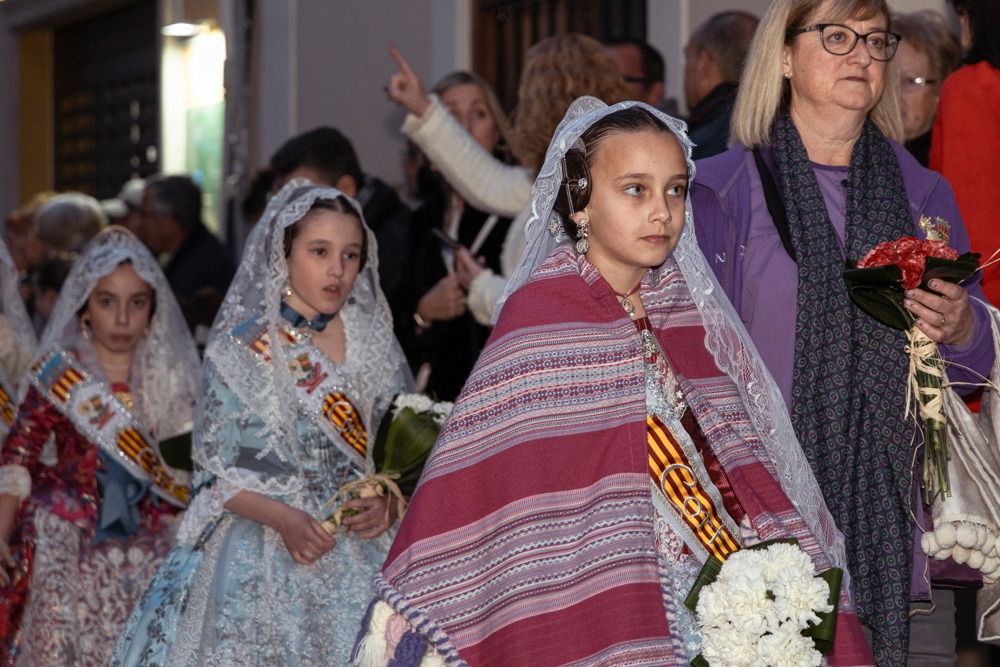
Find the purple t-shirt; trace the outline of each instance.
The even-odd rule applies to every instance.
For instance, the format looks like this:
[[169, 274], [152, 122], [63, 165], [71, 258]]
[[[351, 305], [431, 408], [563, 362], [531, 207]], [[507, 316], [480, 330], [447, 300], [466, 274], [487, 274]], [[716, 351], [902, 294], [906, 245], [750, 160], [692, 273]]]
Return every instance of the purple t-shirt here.
[[[750, 179], [750, 192], [752, 213], [748, 237], [744, 247], [740, 314], [767, 367], [773, 375], [787, 405], [791, 407], [791, 391], [793, 386], [798, 267], [785, 251], [775, 226], [768, 213], [760, 179]], [[846, 180], [849, 168], [814, 164], [813, 168], [833, 227], [843, 247], [846, 225]], [[990, 326], [987, 317], [978, 317], [975, 331], [969, 342], [960, 346], [942, 346], [942, 354], [950, 361], [972, 368], [983, 368], [981, 356], [992, 352]], [[948, 370], [952, 381], [977, 381], [973, 374], [963, 374], [953, 368]], [[756, 172], [752, 154], [747, 152], [751, 167]]]
[[[751, 223], [743, 252], [743, 261], [740, 314], [766, 365], [774, 377], [787, 406], [791, 407], [791, 391], [793, 387], [798, 267], [786, 252], [767, 208], [760, 179], [750, 178]], [[930, 562], [919, 546], [920, 531], [916, 531], [914, 542], [911, 599], [929, 600], [929, 590], [924, 571], [929, 566], [934, 581], [962, 586], [976, 580], [976, 574], [950, 561]], [[846, 181], [849, 168], [814, 164], [813, 168], [833, 227], [843, 247], [846, 225]], [[977, 328], [969, 342], [961, 346], [941, 346], [942, 355], [954, 363], [981, 369], [989, 365], [984, 356], [992, 356], [992, 340], [988, 317], [977, 317]], [[914, 485], [914, 505], [917, 522], [926, 530], [931, 527], [930, 519], [919, 497], [919, 489]], [[952, 381], [976, 382], [976, 375], [952, 369], [948, 372]], [[751, 152], [746, 156], [755, 175], [756, 171]]]

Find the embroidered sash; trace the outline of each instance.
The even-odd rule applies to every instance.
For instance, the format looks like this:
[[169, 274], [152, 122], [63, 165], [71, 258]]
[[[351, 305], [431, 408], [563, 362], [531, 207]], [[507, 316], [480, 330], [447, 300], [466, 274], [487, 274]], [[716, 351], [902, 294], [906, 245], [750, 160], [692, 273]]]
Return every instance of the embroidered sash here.
[[670, 521], [677, 533], [695, 554], [714, 557], [723, 562], [741, 546], [734, 534], [736, 525], [728, 515], [718, 492], [698, 462], [692, 458], [697, 452], [689, 454], [677, 436], [656, 414], [647, 416], [648, 469], [653, 482], [654, 504], [660, 507], [659, 512], [666, 510], [680, 521]]
[[166, 465], [145, 429], [114, 395], [106, 384], [92, 377], [64, 350], [56, 349], [34, 365], [31, 370], [31, 381], [34, 387], [54, 405], [73, 425], [78, 431], [110, 455], [137, 479], [150, 482], [156, 495], [179, 507], [187, 506], [190, 496], [190, 486], [185, 476]]
[[[344, 449], [365, 464], [367, 457], [368, 434], [360, 412], [348, 395], [348, 389], [340, 380], [324, 370], [324, 364], [331, 363], [302, 336], [293, 330], [281, 327], [280, 334], [291, 344], [288, 351], [289, 370], [295, 382], [296, 397], [310, 417], [334, 442], [342, 442], [348, 445]], [[265, 325], [257, 317], [234, 328], [232, 334], [239, 342], [247, 347], [266, 365], [272, 361], [270, 338]]]
[[14, 402], [13, 392], [9, 391], [4, 382], [0, 379], [0, 434], [5, 434], [12, 425], [16, 414], [17, 407]]

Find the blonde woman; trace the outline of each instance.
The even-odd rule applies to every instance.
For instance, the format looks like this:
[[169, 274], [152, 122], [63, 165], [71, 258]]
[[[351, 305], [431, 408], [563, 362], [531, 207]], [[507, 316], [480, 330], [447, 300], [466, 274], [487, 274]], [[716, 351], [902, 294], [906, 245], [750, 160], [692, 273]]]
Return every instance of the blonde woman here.
[[[734, 111], [731, 135], [738, 144], [725, 153], [700, 162], [692, 200], [699, 243], [781, 390], [798, 436], [838, 528], [844, 533], [859, 615], [870, 631], [877, 665], [903, 665], [910, 660], [954, 660], [955, 625], [952, 591], [931, 591], [931, 584], [969, 582], [973, 573], [954, 564], [929, 563], [913, 540], [930, 518], [917, 493], [920, 473], [913, 471], [915, 424], [905, 418], [906, 336], [877, 322], [851, 303], [842, 277], [845, 259], [857, 260], [877, 244], [907, 235], [945, 239], [961, 253], [970, 247], [950, 186], [939, 175], [923, 169], [901, 144], [898, 73], [893, 59], [899, 42], [885, 0], [775, 0], [764, 17], [749, 52]], [[961, 367], [987, 372], [994, 357], [986, 313], [969, 298], [983, 296], [977, 279], [963, 286], [932, 279], [929, 291], [914, 289], [906, 293], [906, 305], [927, 337], [940, 344], [952, 381], [975, 380], [975, 374], [959, 372]]]
[[454, 120], [435, 95], [427, 95], [419, 77], [405, 59], [392, 48], [391, 53], [400, 68], [391, 78], [386, 89], [390, 98], [409, 112], [402, 130], [427, 156], [453, 188], [471, 205], [486, 212], [513, 217], [501, 259], [502, 274], [482, 268], [469, 253], [458, 250], [458, 275], [468, 293], [467, 305], [480, 323], [490, 325], [494, 307], [506, 283], [506, 279], [517, 265], [524, 250], [524, 227], [528, 217], [532, 182], [541, 164], [554, 130], [572, 101], [581, 95], [591, 95], [609, 104], [628, 99], [625, 84], [616, 65], [599, 42], [584, 35], [569, 33], [549, 37], [537, 43], [529, 51], [519, 80], [518, 101], [510, 136], [511, 149], [521, 166], [506, 165], [481, 148]]

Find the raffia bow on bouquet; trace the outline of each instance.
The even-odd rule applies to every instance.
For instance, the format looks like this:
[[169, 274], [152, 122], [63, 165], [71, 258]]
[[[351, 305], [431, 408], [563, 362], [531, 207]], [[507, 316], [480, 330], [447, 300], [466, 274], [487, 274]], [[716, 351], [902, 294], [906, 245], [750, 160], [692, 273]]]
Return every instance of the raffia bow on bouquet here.
[[355, 509], [342, 507], [350, 499], [389, 496], [389, 502], [386, 506], [386, 522], [388, 520], [392, 502], [396, 504], [397, 514], [401, 516], [406, 507], [407, 497], [413, 493], [428, 457], [443, 424], [454, 405], [447, 402], [435, 402], [421, 394], [400, 394], [394, 400], [390, 413], [384, 418], [377, 435], [372, 453], [378, 472], [344, 484], [324, 507], [322, 525], [332, 535], [336, 534], [344, 519], [358, 513]]
[[944, 365], [936, 344], [915, 325], [916, 317], [903, 305], [906, 290], [918, 287], [933, 293], [928, 284], [931, 280], [937, 279], [959, 284], [979, 269], [979, 255], [973, 252], [961, 255], [944, 241], [918, 239], [910, 235], [893, 241], [881, 243], [868, 253], [855, 265], [850, 262], [844, 276], [852, 300], [869, 315], [886, 325], [906, 332], [908, 340], [906, 351], [910, 359], [907, 386], [906, 416], [918, 413], [923, 424], [924, 442], [924, 460], [922, 486], [925, 503], [930, 504], [937, 497], [949, 497], [951, 493], [948, 465], [950, 458], [943, 401]]

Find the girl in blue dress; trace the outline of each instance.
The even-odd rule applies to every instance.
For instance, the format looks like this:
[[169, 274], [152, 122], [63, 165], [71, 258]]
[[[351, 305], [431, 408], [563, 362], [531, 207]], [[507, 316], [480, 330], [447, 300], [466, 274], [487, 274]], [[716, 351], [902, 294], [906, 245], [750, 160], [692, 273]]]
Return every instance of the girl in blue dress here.
[[275, 196], [249, 238], [244, 258], [214, 325], [207, 349], [194, 435], [195, 495], [179, 530], [179, 542], [150, 585], [118, 643], [111, 665], [346, 665], [357, 628], [370, 597], [370, 582], [388, 551], [396, 511], [384, 497], [358, 498], [344, 503], [357, 513], [344, 520], [344, 529], [331, 537], [322, 526], [325, 503], [346, 483], [375, 472], [371, 452], [377, 427], [395, 395], [411, 385], [405, 360], [393, 335], [390, 311], [378, 284], [376, 240], [363, 222], [359, 205], [336, 190], [294, 180]]

